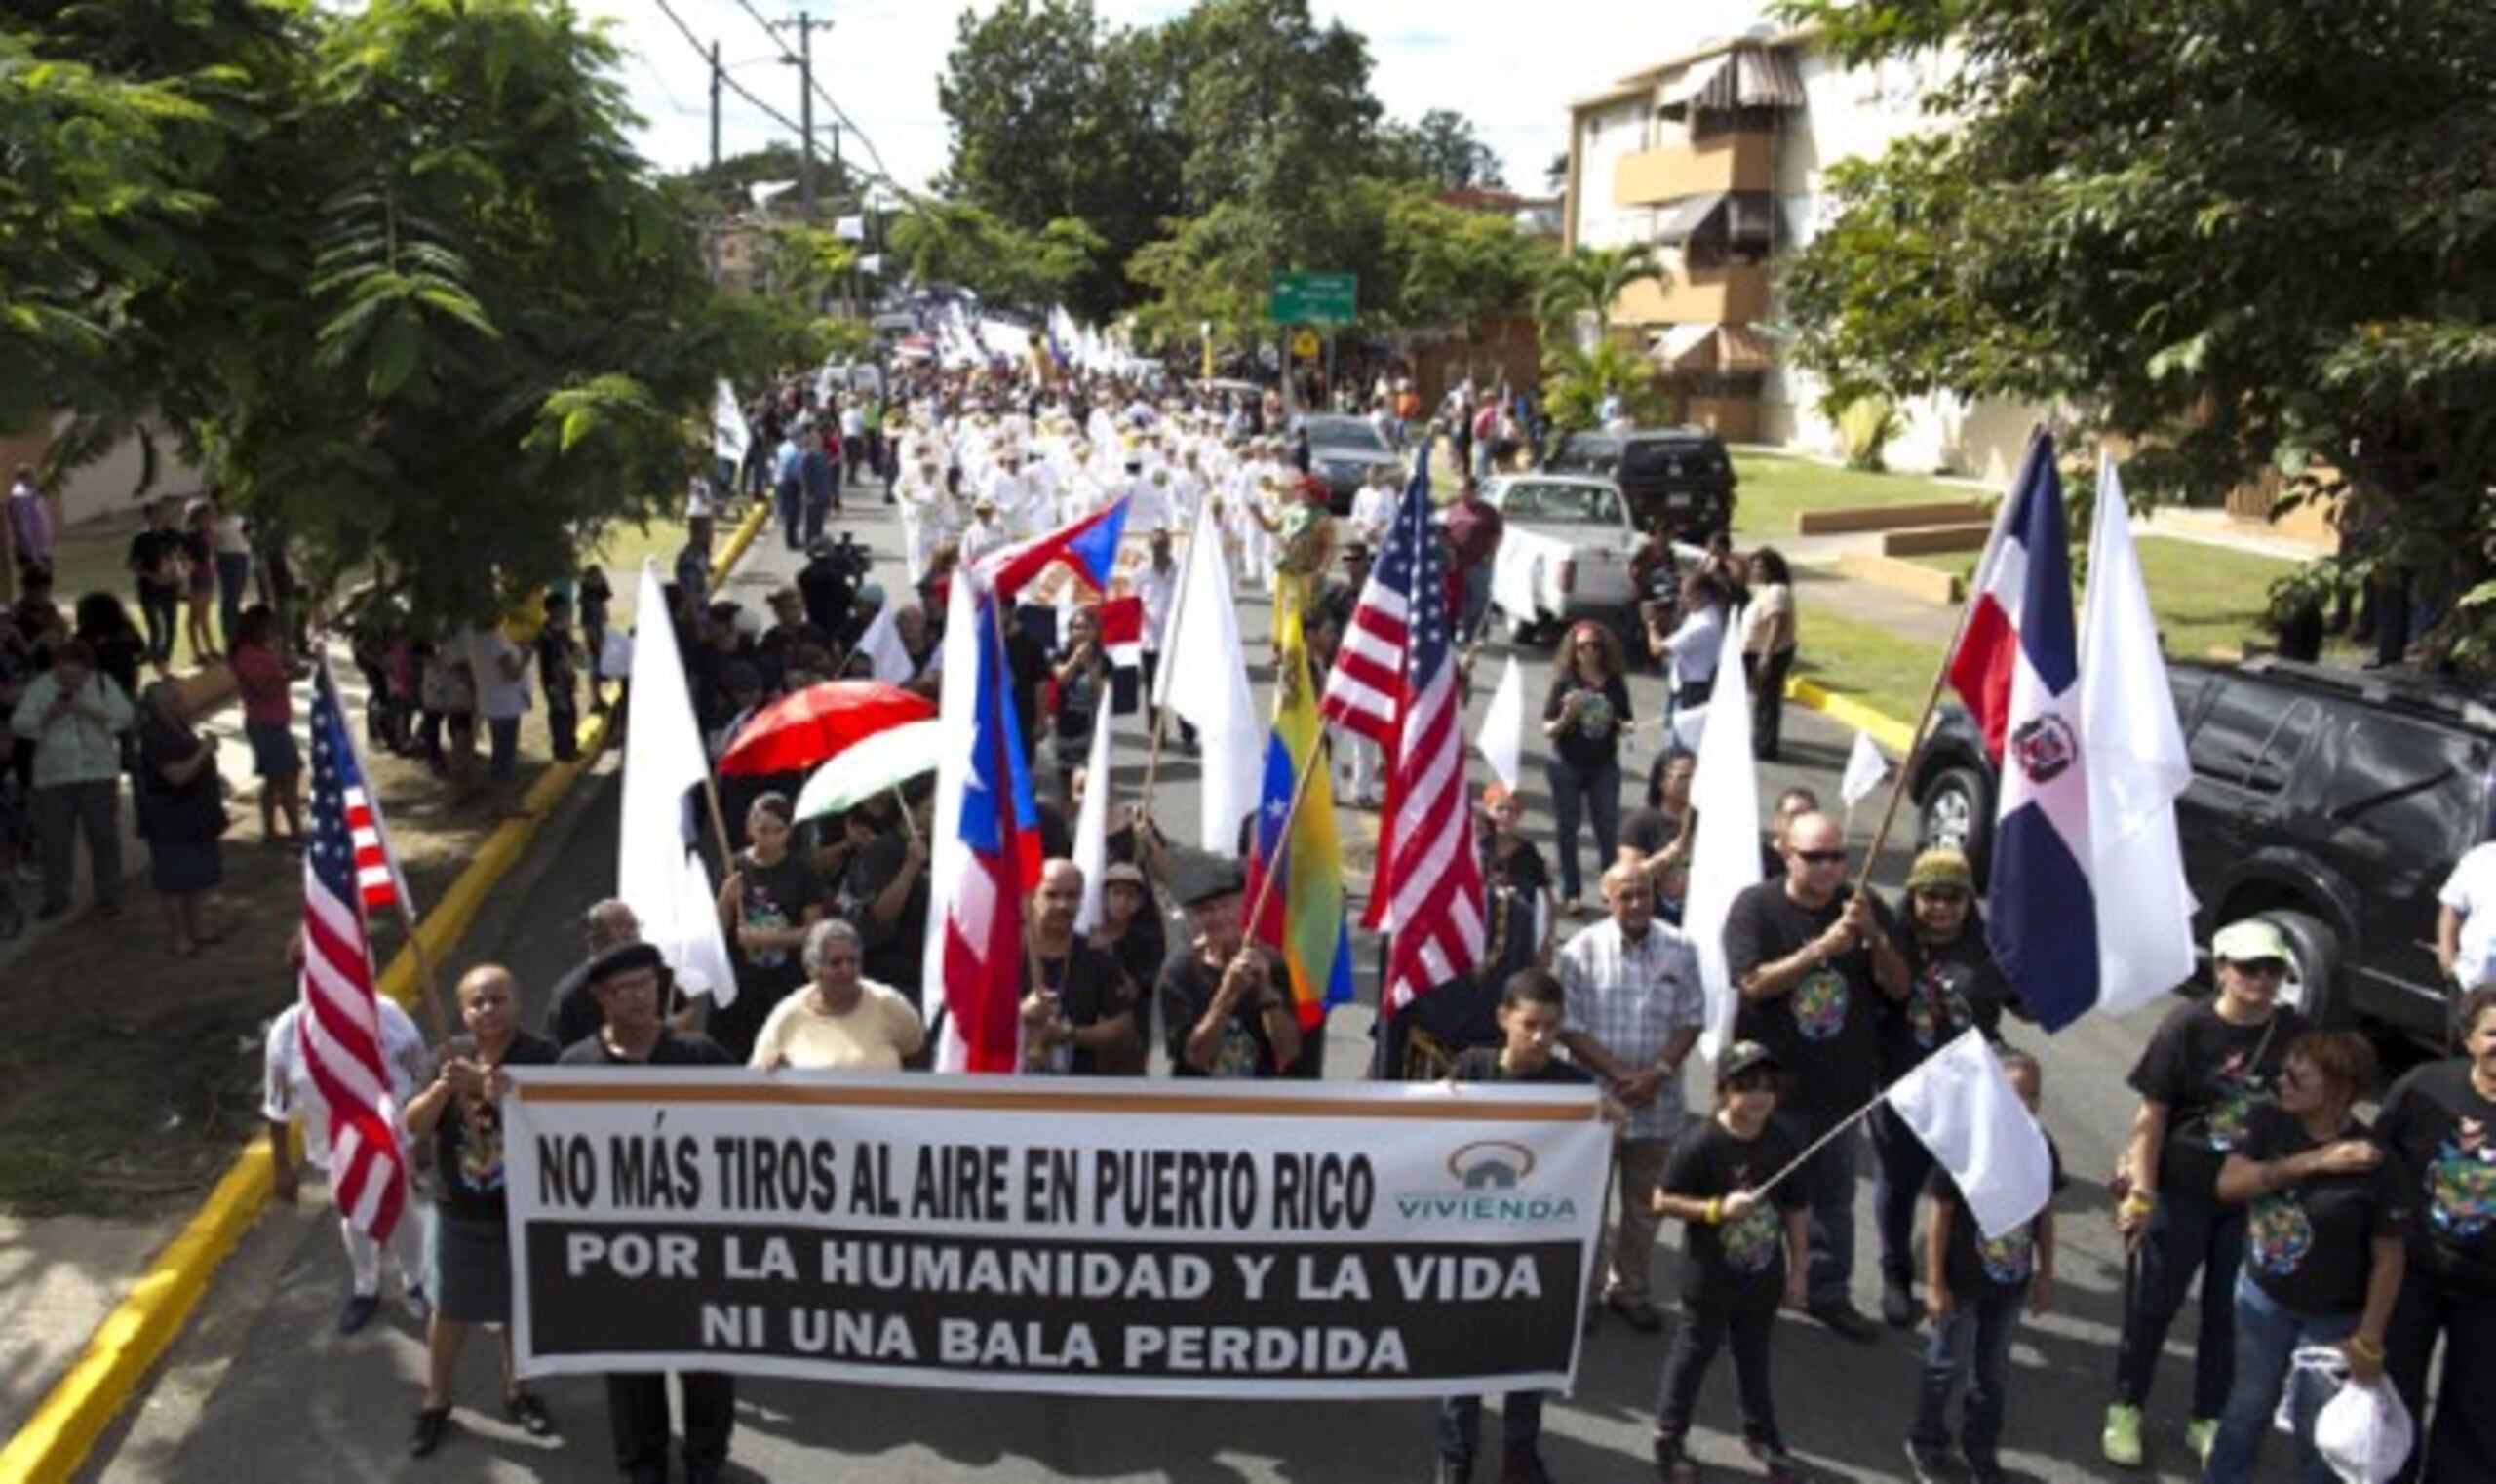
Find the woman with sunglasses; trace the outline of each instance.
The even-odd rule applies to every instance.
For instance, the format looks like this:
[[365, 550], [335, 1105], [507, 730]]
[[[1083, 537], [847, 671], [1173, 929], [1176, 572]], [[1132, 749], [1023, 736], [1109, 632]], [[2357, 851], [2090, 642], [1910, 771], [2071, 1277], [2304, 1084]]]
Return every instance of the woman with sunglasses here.
[[[1997, 1042], [2003, 1011], [2016, 1006], [2016, 996], [1986, 943], [1972, 900], [1972, 873], [1966, 856], [1956, 849], [1934, 847], [1916, 857], [1906, 882], [1904, 931], [1898, 943], [1909, 969], [1909, 989], [1903, 999], [1879, 999], [1880, 1082], [1890, 1085], [1971, 1027]], [[1909, 1328], [1919, 1312], [1913, 1287], [1915, 1212], [1935, 1165], [1928, 1148], [1884, 1102], [1875, 1108], [1867, 1122], [1875, 1156], [1873, 1203], [1883, 1280], [1882, 1319], [1892, 1328]]]
[[2201, 1292], [2192, 1408], [2185, 1434], [2188, 1447], [2206, 1457], [2235, 1379], [2235, 1287], [2246, 1242], [2246, 1211], [2222, 1199], [2216, 1184], [2226, 1157], [2245, 1143], [2253, 1111], [2267, 1098], [2290, 1046], [2308, 1027], [2299, 1012], [2277, 1003], [2290, 950], [2283, 932], [2258, 917], [2228, 925], [2211, 944], [2218, 994], [2178, 1007], [2154, 1034], [2127, 1079], [2140, 1098], [2126, 1154], [2117, 1172], [2117, 1224], [2132, 1254], [2117, 1363], [2116, 1395], [2100, 1437], [2107, 1462], [2133, 1468], [2144, 1462], [2142, 1413], [2169, 1327], [2198, 1278]]
[[2351, 1114], [2354, 1103], [2372, 1081], [2377, 1061], [2367, 1040], [2352, 1032], [2307, 1032], [2289, 1045], [2278, 1080], [2276, 1105], [2256, 1107], [2244, 1143], [2228, 1153], [2216, 1183], [2221, 1200], [2248, 1203], [2246, 1261], [2235, 1288], [2236, 1373], [2203, 1475], [2207, 1484], [2240, 1484], [2250, 1479], [2284, 1385], [2289, 1388], [2303, 1484], [2330, 1484], [2338, 1477], [2313, 1447], [2313, 1424], [2331, 1387], [2310, 1371], [2291, 1372], [2295, 1350], [2306, 1346], [2338, 1346], [2355, 1380], [2372, 1385], [2384, 1374], [2386, 1334], [2402, 1281], [2409, 1195], [2398, 1170]]
[[1581, 817], [1591, 814], [1599, 869], [1608, 869], [1618, 853], [1620, 773], [1618, 755], [1620, 739], [1633, 719], [1619, 640], [1599, 622], [1582, 621], [1570, 627], [1555, 659], [1544, 710], [1544, 732], [1554, 746], [1545, 766], [1554, 803], [1562, 896], [1572, 918], [1586, 916], [1577, 844]]

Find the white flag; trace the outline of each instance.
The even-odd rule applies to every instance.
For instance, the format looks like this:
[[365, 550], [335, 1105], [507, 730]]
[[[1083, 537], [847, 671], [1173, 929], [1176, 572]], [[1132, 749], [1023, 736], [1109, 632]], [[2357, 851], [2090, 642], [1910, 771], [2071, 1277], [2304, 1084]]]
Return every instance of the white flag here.
[[750, 448], [750, 431], [730, 382], [722, 378], [719, 380], [715, 405], [714, 448], [716, 459], [741, 467]]
[[1890, 1086], [1883, 1097], [1948, 1172], [1987, 1238], [2005, 1236], [2032, 1219], [2051, 1198], [2051, 1157], [2045, 1134], [2009, 1081], [2000, 1062], [1980, 1032], [1970, 1028]]
[[1200, 509], [1189, 544], [1188, 564], [1173, 599], [1176, 622], [1163, 651], [1173, 660], [1157, 669], [1155, 704], [1168, 706], [1198, 728], [1202, 762], [1200, 845], [1207, 851], [1227, 857], [1236, 856], [1240, 822], [1258, 807], [1262, 790], [1266, 728], [1256, 718], [1219, 530], [1207, 500]]
[[1512, 791], [1520, 787], [1524, 710], [1523, 679], [1513, 653], [1506, 658], [1500, 681], [1488, 704], [1476, 742], [1484, 758], [1497, 776]]
[[883, 264], [882, 254], [870, 254], [858, 258], [857, 267], [861, 273], [872, 275], [879, 274], [882, 270]]
[[873, 680], [899, 684], [912, 677], [914, 663], [897, 630], [897, 604], [889, 598], [879, 606], [876, 615], [857, 642], [856, 652], [869, 658]]
[[865, 239], [865, 219], [863, 215], [837, 215], [835, 225], [836, 238], [842, 241], [859, 242]]
[[706, 875], [683, 831], [686, 794], [707, 780], [708, 764], [654, 559], [645, 559], [637, 597], [621, 802], [617, 896], [629, 905], [642, 925], [644, 940], [658, 948], [682, 980], [706, 982], [718, 1004], [732, 1002], [737, 987]]
[[1840, 782], [1840, 796], [1848, 810], [1856, 807], [1878, 788], [1889, 772], [1889, 765], [1876, 745], [1865, 731], [1858, 729]]
[[1100, 923], [1103, 915], [1104, 889], [1103, 876], [1107, 863], [1108, 815], [1111, 793], [1112, 723], [1114, 710], [1106, 696], [1100, 699], [1086, 763], [1086, 783], [1074, 829], [1072, 859], [1083, 875], [1083, 891], [1075, 924], [1076, 932], [1089, 934]]
[[1691, 801], [1698, 811], [1683, 922], [1698, 958], [1706, 1008], [1703, 1047], [1711, 1058], [1731, 1037], [1738, 996], [1725, 954], [1723, 929], [1735, 897], [1759, 879], [1760, 816], [1757, 778], [1751, 740], [1751, 709], [1740, 655], [1741, 623], [1729, 622], [1706, 710], [1710, 719], [1699, 739]]
[[2079, 651], [2082, 748], [2088, 762], [2090, 879], [2095, 895], [2100, 981], [2096, 1009], [2119, 1013], [2163, 996], [2194, 972], [2193, 899], [2185, 879], [2173, 802], [2191, 781], [2190, 765], [2130, 529], [2127, 509], [2113, 459], [2102, 451]]

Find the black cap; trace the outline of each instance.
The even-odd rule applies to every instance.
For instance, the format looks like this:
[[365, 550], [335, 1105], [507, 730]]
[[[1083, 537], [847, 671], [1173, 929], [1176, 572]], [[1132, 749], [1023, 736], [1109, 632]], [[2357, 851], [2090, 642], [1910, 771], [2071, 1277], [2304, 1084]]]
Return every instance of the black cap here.
[[1244, 874], [1235, 859], [1209, 857], [1190, 865], [1178, 872], [1173, 892], [1182, 906], [1194, 907], [1227, 896], [1236, 896], [1244, 891]]
[[1762, 1069], [1774, 1072], [1782, 1070], [1773, 1052], [1762, 1043], [1751, 1040], [1740, 1040], [1729, 1047], [1719, 1061], [1716, 1070], [1717, 1082], [1721, 1085], [1745, 1073]]
[[616, 944], [603, 951], [592, 959], [586, 971], [585, 982], [594, 989], [610, 979], [644, 969], [665, 971], [665, 958], [658, 948], [645, 942]]

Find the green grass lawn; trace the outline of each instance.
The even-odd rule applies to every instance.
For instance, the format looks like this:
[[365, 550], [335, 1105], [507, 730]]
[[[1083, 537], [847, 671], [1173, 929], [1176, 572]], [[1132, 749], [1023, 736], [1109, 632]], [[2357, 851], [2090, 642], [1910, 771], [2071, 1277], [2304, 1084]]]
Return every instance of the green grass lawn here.
[[[2272, 583], [2297, 568], [2294, 561], [2145, 534], [2135, 543], [2166, 653], [2173, 657], [2204, 659], [2215, 651], [2240, 651], [2246, 643], [2266, 638], [2261, 626]], [[1979, 553], [1968, 552], [1920, 557], [1912, 561], [1958, 574], [1964, 582], [1971, 577]]]
[[1935, 646], [1902, 638], [1883, 626], [1839, 614], [1824, 605], [1814, 605], [1800, 616], [1800, 644], [1793, 672], [1797, 677], [1864, 703], [1904, 723], [1913, 724], [1942, 657]]
[[1736, 539], [1759, 540], [1793, 536], [1798, 513], [1849, 506], [1885, 505], [1963, 500], [1981, 496], [1982, 490], [1910, 475], [1862, 473], [1797, 458], [1745, 449], [1734, 453], [1738, 485], [1735, 527]]

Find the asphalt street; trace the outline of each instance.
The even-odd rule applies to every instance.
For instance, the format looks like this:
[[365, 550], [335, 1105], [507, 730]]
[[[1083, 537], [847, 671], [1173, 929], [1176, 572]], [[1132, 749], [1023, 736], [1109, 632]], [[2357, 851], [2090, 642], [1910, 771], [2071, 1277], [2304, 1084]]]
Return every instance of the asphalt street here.
[[[454, 1433], [431, 1461], [410, 1462], [404, 1448], [423, 1363], [418, 1327], [399, 1309], [352, 1340], [332, 1329], [346, 1276], [332, 1220], [308, 1191], [302, 1207], [270, 1212], [223, 1269], [193, 1327], [87, 1471], [117, 1484], [212, 1484], [345, 1478], [586, 1481], [613, 1478], [602, 1391], [595, 1382], [558, 1378], [541, 1386], [564, 1434], [538, 1443], [501, 1420], [491, 1348], [473, 1342], [461, 1367]], [[1232, 1403], [1123, 1397], [1025, 1397], [770, 1381], [742, 1383], [732, 1475], [750, 1479], [1297, 1481], [1424, 1478], [1432, 1464], [1431, 1408], [1424, 1402]], [[2028, 1035], [2046, 1068], [2046, 1118], [2073, 1181], [2057, 1202], [2061, 1232], [2060, 1308], [2023, 1327], [2015, 1351], [2006, 1461], [2022, 1476], [2050, 1482], [2108, 1478], [2095, 1440], [2111, 1379], [2123, 1269], [2101, 1187], [2131, 1108], [2122, 1078], [2163, 1005], [2121, 1020], [2088, 1020], [2049, 1041]], [[1860, 1346], [1790, 1317], [1776, 1333], [1776, 1390], [1785, 1433], [1816, 1478], [1896, 1479], [1918, 1379], [1916, 1337], [1896, 1331]], [[612, 759], [567, 802], [446, 975], [488, 959], [515, 969], [534, 1024], [550, 982], [579, 957], [579, 915], [613, 883], [617, 799]], [[1547, 1408], [1543, 1454], [1555, 1477], [1567, 1481], [1652, 1478], [1647, 1444], [1665, 1342], [1611, 1321], [1585, 1341], [1574, 1394]], [[1789, 781], [1811, 782], [1831, 800], [1851, 735], [1799, 708], [1787, 721], [1788, 762], [1763, 771], [1763, 801]], [[2152, 1479], [2192, 1478], [2180, 1432], [2193, 1321], [2181, 1318], [2151, 1407]], [[1694, 1451], [1714, 1476], [1756, 1477], [1736, 1447], [1730, 1362], [1719, 1361], [1701, 1402]], [[897, 527], [877, 493], [852, 491], [850, 527], [878, 555], [877, 579], [898, 585]], [[728, 591], [754, 605], [796, 565], [767, 529]], [[1340, 1078], [1358, 1074], [1372, 1014], [1357, 1006], [1334, 1016], [1329, 1070]], [[1192, 762], [1164, 759], [1155, 815], [1190, 826], [1196, 815]], [[1127, 799], [1143, 782], [1145, 734], [1130, 722], [1119, 737], [1116, 786]], [[1877, 1307], [1867, 1176], [1859, 1210], [1858, 1304]], [[1264, 603], [1240, 605], [1252, 663], [1263, 659]], [[1667, 1224], [1658, 1269], [1658, 1292], [1671, 1292], [1678, 1236]], [[1892, 848], [1873, 878], [1892, 890], [1905, 874], [1905, 852]], [[1535, 768], [1528, 767], [1529, 817], [1548, 806]], [[1529, 694], [1538, 694], [1547, 655], [1527, 655]], [[1853, 822], [1858, 847], [1878, 815], [1878, 796]], [[1653, 709], [1660, 683], [1634, 682], [1637, 706]], [[1624, 767], [1641, 779], [1653, 753], [1642, 749]], [[1364, 815], [1346, 832], [1357, 840], [1375, 830]], [[1366, 974], [1375, 949], [1355, 945]]]

